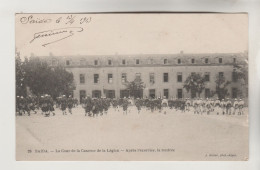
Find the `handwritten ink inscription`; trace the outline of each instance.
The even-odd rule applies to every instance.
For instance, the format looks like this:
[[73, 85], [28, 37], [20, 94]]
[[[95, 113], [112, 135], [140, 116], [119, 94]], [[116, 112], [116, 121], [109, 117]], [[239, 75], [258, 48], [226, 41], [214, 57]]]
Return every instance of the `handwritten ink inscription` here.
[[83, 30], [83, 28], [81, 27], [66, 27], [68, 28], [63, 28], [50, 30], [39, 32], [34, 34], [33, 39], [29, 42], [31, 43], [35, 41], [36, 39], [40, 39], [48, 37], [53, 37], [55, 38], [48, 42], [43, 44], [44, 47], [48, 45], [65, 39], [70, 37], [74, 35], [78, 32], [82, 32]]
[[55, 19], [40, 17], [36, 17], [32, 15], [28, 15], [30, 16], [22, 17], [20, 19], [20, 23], [23, 24], [47, 24], [52, 23], [61, 24], [65, 24], [70, 25], [74, 23], [79, 24], [87, 24], [91, 22], [92, 18], [90, 17], [85, 17], [87, 16], [81, 17], [83, 16], [79, 17], [76, 15], [70, 15], [63, 17], [60, 16]]
[[[51, 44], [55, 43], [73, 36], [78, 33], [82, 32], [85, 29], [83, 29], [83, 24], [87, 24], [91, 22], [91, 17], [88, 17], [80, 15], [80, 17], [77, 15], [72, 14], [68, 15], [65, 15], [59, 16], [55, 18], [35, 17], [34, 15], [25, 16], [20, 18], [20, 20], [19, 20], [21, 24], [51, 24], [51, 23], [55, 24], [64, 25], [62, 26], [67, 25], [70, 27], [64, 27], [56, 29], [51, 29], [44, 31], [38, 32], [33, 34], [33, 38], [30, 41], [30, 43], [41, 40], [45, 42], [41, 45], [44, 47]], [[76, 27], [80, 24], [82, 27]], [[76, 23], [77, 26], [75, 26]], [[51, 25], [49, 26], [54, 26], [52, 25]], [[75, 27], [73, 27], [74, 24]]]

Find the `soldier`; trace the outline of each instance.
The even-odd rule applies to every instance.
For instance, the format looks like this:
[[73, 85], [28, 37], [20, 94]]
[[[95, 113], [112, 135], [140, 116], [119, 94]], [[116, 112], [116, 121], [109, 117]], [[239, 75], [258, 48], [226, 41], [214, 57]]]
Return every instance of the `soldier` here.
[[157, 98], [157, 100], [156, 98], [154, 102], [155, 106], [155, 110], [157, 108], [159, 110], [159, 114], [161, 112], [162, 108], [162, 101], [160, 97]]
[[123, 114], [126, 114], [127, 115], [128, 101], [125, 96], [122, 104], [123, 108]]
[[55, 116], [54, 107], [54, 102], [51, 96], [49, 95], [47, 95], [47, 100], [48, 106], [49, 116], [51, 111], [54, 117]]
[[84, 99], [84, 106], [83, 106], [85, 110], [85, 117], [86, 115], [91, 116], [91, 112], [93, 107], [93, 103], [89, 95], [86, 96], [88, 97]]
[[223, 116], [225, 113], [226, 103], [224, 99], [222, 99], [220, 103], [220, 104], [222, 111]]
[[136, 106], [138, 111], [138, 114], [140, 114], [142, 104], [141, 106], [141, 101], [138, 97], [135, 103]]
[[168, 107], [168, 100], [166, 99], [166, 95], [165, 97], [164, 95], [163, 100], [160, 101], [161, 104], [164, 110], [164, 114], [168, 113], [166, 112], [166, 108]]
[[185, 106], [185, 111], [190, 111], [191, 102], [188, 97], [187, 99], [186, 97]]
[[72, 114], [72, 108], [74, 104], [74, 100], [70, 94], [67, 100], [67, 105], [69, 113]]
[[218, 116], [220, 112], [219, 109], [220, 111], [220, 100], [217, 98], [214, 103], [214, 104], [215, 109], [213, 110], [216, 110]]
[[233, 108], [233, 115], [235, 115], [237, 110], [238, 110], [238, 102], [236, 98], [234, 99]]
[[92, 107], [93, 117], [97, 117], [98, 116], [99, 108], [99, 103], [97, 99], [98, 98], [93, 98], [93, 103]]
[[226, 114], [231, 115], [231, 110], [232, 104], [230, 100], [228, 99], [230, 98], [227, 98], [226, 105]]
[[193, 102], [194, 112], [195, 115], [196, 113], [199, 114], [199, 104], [197, 99], [196, 98]]
[[109, 107], [110, 107], [110, 100], [105, 97], [104, 97], [103, 101], [104, 113], [107, 115]]
[[244, 102], [242, 99], [239, 99], [238, 106], [239, 110], [238, 108], [238, 115], [243, 115], [244, 114], [243, 109], [245, 103]]
[[211, 110], [211, 103], [209, 99], [207, 98], [205, 103], [207, 114], [208, 116]]
[[37, 112], [35, 110], [35, 104], [36, 106], [35, 100], [30, 94], [27, 98], [27, 103], [28, 113], [30, 116], [30, 111], [34, 111], [35, 115]]
[[60, 101], [61, 105], [61, 108], [63, 115], [67, 115], [66, 111], [67, 105], [67, 100], [65, 95], [63, 95]]

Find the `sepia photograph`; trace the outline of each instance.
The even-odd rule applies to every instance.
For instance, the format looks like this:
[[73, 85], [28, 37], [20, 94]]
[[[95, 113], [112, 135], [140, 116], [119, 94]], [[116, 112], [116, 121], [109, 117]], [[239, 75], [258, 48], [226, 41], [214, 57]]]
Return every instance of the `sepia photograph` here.
[[249, 157], [248, 62], [248, 13], [79, 13], [48, 14], [18, 13], [15, 16], [15, 92], [16, 157], [16, 161], [247, 161]]

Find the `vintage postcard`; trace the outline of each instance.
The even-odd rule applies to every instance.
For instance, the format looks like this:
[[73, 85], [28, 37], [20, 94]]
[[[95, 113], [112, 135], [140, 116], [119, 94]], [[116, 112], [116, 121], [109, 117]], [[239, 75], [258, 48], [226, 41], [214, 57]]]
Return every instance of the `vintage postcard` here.
[[16, 160], [21, 161], [200, 161], [244, 161], [248, 160], [248, 59], [248, 15], [244, 13], [93, 13], [36, 14], [22, 13], [15, 15], [15, 45], [16, 97]]

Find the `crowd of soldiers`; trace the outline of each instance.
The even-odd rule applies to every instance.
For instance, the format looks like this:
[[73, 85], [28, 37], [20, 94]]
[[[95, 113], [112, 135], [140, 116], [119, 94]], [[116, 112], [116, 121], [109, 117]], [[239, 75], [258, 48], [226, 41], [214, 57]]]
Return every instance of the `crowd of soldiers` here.
[[[146, 111], [150, 111], [152, 113], [156, 111], [160, 113], [166, 114], [172, 110], [184, 112], [192, 112], [195, 114], [208, 114], [215, 113], [218, 115], [243, 115], [243, 109], [245, 104], [242, 99], [236, 99], [230, 100], [229, 98], [220, 100], [218, 98], [214, 99], [207, 99], [198, 98], [190, 100], [189, 98], [183, 99], [173, 99], [175, 98], [167, 99], [166, 97], [150, 98], [136, 98], [136, 99], [128, 97], [129, 98], [112, 99], [104, 97], [98, 98], [92, 98], [88, 96], [82, 99], [81, 104], [85, 111], [85, 116], [95, 117], [105, 115], [107, 114], [109, 109], [113, 109], [118, 112], [122, 109], [123, 115], [127, 115], [133, 107], [136, 107], [137, 113], [140, 114], [142, 109]], [[41, 110], [41, 113], [46, 116], [55, 115], [55, 106], [61, 110], [63, 115], [67, 115], [67, 112], [72, 115], [72, 108], [79, 106], [78, 105], [78, 100], [69, 96], [68, 98], [64, 95], [57, 97], [55, 102], [50, 95], [47, 94], [39, 97], [31, 96], [30, 95], [25, 98], [22, 96], [17, 96], [17, 100], [16, 109], [18, 115], [22, 115], [27, 113], [30, 117], [31, 112], [36, 114], [37, 110]]]
[[109, 99], [105, 97], [97, 98], [92, 98], [88, 95], [83, 101], [82, 105], [85, 110], [85, 116], [91, 116], [95, 117], [101, 115], [107, 114], [108, 109], [113, 107], [116, 112], [121, 110], [118, 108], [122, 108], [123, 115], [127, 115], [135, 105], [136, 108], [139, 115], [142, 109], [148, 110], [152, 113], [156, 111], [160, 113], [166, 114], [171, 110], [179, 111], [184, 112], [192, 112], [195, 114], [206, 114], [208, 115], [214, 112], [218, 115], [220, 114], [227, 115], [243, 115], [243, 109], [245, 104], [242, 99], [234, 99], [232, 102], [229, 98], [220, 100], [218, 98], [214, 99], [210, 99], [206, 98], [206, 99], [199, 98], [191, 100], [189, 98], [183, 99], [166, 99], [166, 97], [160, 98], [161, 97], [151, 99], [147, 98], [142, 99], [138, 98], [134, 99], [135, 98], [126, 98], [126, 97], [118, 99]]
[[16, 97], [16, 115], [20, 115], [19, 116], [27, 114], [29, 116], [30, 116], [32, 111], [35, 115], [37, 112], [37, 111], [41, 111], [41, 114], [46, 116], [50, 116], [52, 114], [54, 117], [55, 115], [55, 106], [56, 104], [56, 108], [60, 108], [65, 116], [67, 108], [70, 114], [71, 113], [72, 115], [72, 108], [77, 106], [78, 104], [78, 100], [69, 96], [68, 98], [64, 95], [60, 97], [57, 98], [55, 102], [52, 97], [50, 95], [46, 94], [39, 97], [28, 95], [27, 97], [19, 96]]

